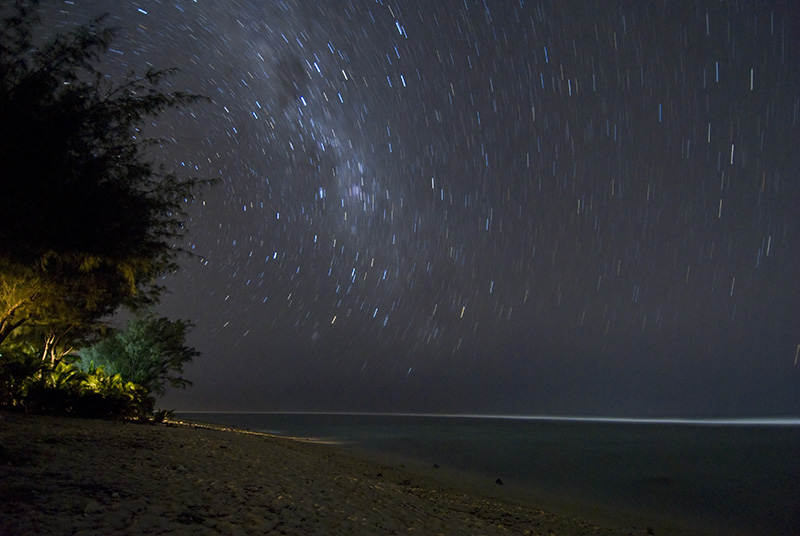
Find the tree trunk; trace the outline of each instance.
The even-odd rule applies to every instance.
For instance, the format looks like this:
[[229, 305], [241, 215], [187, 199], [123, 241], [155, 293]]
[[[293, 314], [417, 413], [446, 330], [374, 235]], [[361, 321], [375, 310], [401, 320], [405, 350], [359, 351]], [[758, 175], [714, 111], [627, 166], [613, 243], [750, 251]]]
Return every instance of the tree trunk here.
[[28, 320], [28, 316], [23, 316], [20, 318], [15, 320], [15, 315], [20, 308], [25, 304], [27, 300], [21, 300], [9, 308], [0, 318], [0, 346], [6, 340], [11, 333]]
[[72, 351], [72, 347], [65, 349], [59, 349], [61, 346], [61, 340], [70, 332], [72, 328], [68, 328], [60, 333], [53, 331], [49, 332], [45, 337], [44, 342], [44, 348], [42, 352], [42, 361], [49, 361], [52, 367], [57, 366], [60, 361], [68, 354]]

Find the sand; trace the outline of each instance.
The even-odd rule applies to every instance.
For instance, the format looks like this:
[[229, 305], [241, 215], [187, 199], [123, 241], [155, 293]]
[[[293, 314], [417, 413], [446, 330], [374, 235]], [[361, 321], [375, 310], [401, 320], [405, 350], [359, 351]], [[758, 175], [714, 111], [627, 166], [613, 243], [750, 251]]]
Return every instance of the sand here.
[[1, 535], [190, 534], [390, 535], [394, 534], [447, 535], [510, 534], [553, 535], [647, 534], [647, 528], [600, 527], [591, 522], [545, 512], [532, 505], [484, 496], [466, 483], [439, 480], [396, 464], [383, 464], [348, 453], [340, 447], [221, 428], [172, 423], [155, 425], [37, 416], [0, 412], [0, 531]]

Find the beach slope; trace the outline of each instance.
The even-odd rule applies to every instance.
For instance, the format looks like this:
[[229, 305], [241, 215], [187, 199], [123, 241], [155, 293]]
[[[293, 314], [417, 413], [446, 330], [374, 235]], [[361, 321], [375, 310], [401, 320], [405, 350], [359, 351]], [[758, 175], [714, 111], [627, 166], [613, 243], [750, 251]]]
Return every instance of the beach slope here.
[[350, 455], [339, 447], [252, 433], [185, 424], [146, 425], [97, 420], [70, 419], [0, 412], [0, 535], [52, 534], [346, 534], [350, 535], [415, 534], [520, 534], [553, 535], [645, 534], [647, 530], [603, 528], [587, 522], [549, 513], [528, 505], [484, 497], [450, 482], [444, 483], [402, 467], [375, 463]]

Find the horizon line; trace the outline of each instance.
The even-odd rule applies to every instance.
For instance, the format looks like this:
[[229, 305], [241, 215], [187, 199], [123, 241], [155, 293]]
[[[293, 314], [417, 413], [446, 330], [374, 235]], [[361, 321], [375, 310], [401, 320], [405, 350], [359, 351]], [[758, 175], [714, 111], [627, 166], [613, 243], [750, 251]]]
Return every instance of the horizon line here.
[[214, 411], [192, 410], [174, 410], [174, 414], [220, 414], [241, 415], [245, 414], [254, 415], [317, 415], [393, 417], [442, 418], [458, 418], [512, 420], [541, 421], [548, 422], [587, 422], [610, 423], [647, 424], [681, 424], [704, 425], [761, 425], [800, 426], [800, 417], [783, 416], [779, 417], [711, 417], [707, 418], [695, 417], [629, 417], [542, 415], [492, 414], [424, 413], [372, 412], [303, 411]]

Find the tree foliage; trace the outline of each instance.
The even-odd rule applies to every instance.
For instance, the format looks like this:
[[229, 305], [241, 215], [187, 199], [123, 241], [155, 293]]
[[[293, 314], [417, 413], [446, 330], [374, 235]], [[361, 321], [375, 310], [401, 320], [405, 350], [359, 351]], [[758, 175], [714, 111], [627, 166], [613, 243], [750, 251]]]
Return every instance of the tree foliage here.
[[118, 84], [94, 67], [107, 49], [116, 32], [103, 26], [102, 18], [41, 43], [35, 39], [36, 2], [18, 2], [5, 17], [0, 35], [0, 349], [11, 336], [44, 341], [41, 353], [55, 363], [70, 347], [98, 329], [101, 320], [123, 306], [135, 309], [155, 303], [163, 289], [156, 282], [158, 277], [176, 268], [175, 259], [184, 230], [185, 208], [201, 182], [167, 172], [147, 157], [155, 140], [145, 139], [140, 131], [146, 120], [172, 108], [195, 102], [199, 97], [182, 92], [166, 92], [162, 88], [171, 71], [150, 70], [142, 75], [130, 74]]
[[88, 371], [100, 366], [110, 374], [119, 374], [124, 381], [132, 382], [145, 388], [148, 393], [163, 394], [168, 386], [179, 388], [187, 387], [192, 383], [181, 377], [184, 365], [200, 354], [194, 349], [185, 344], [186, 335], [193, 324], [183, 320], [172, 320], [150, 314], [135, 317], [128, 321], [125, 331], [115, 330], [108, 336], [96, 344], [81, 350], [79, 367]]
[[75, 350], [108, 335], [104, 321], [124, 306], [135, 311], [155, 304], [163, 290], [156, 281], [175, 268], [188, 205], [202, 182], [172, 174], [154, 163], [149, 152], [163, 141], [146, 138], [142, 130], [147, 121], [167, 110], [196, 102], [200, 98], [184, 92], [164, 90], [172, 70], [154, 70], [113, 79], [96, 68], [116, 33], [98, 18], [77, 29], [43, 39], [37, 15], [38, 0], [17, 0], [11, 5], [0, 5], [0, 261], [0, 406], [47, 412], [139, 416], [149, 414], [154, 404], [152, 393], [162, 393], [168, 385], [183, 387], [189, 383], [180, 376], [184, 364], [199, 354], [184, 344], [190, 324], [147, 315], [133, 319], [124, 333], [111, 330], [109, 338], [85, 351], [95, 363], [82, 369], [74, 363]]

